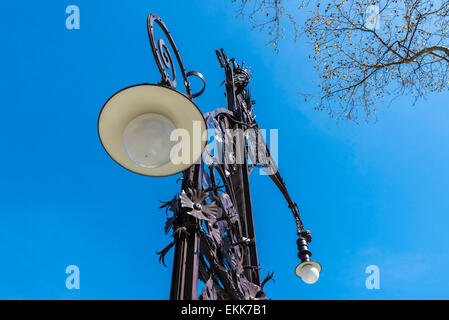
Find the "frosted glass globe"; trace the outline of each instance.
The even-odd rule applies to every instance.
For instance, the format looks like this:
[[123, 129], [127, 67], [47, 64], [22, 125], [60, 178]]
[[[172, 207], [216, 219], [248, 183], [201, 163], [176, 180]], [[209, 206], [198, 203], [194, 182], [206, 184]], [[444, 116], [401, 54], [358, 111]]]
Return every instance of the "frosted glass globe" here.
[[307, 264], [301, 269], [300, 274], [301, 279], [306, 283], [311, 284], [316, 283], [319, 277], [319, 272], [318, 268], [313, 265], [309, 264]]
[[167, 164], [170, 160], [170, 151], [177, 142], [175, 141], [170, 141], [170, 134], [175, 128], [172, 122], [165, 117], [155, 113], [146, 113], [135, 118], [126, 126], [124, 133], [124, 145], [126, 153], [131, 160], [138, 165], [145, 168], [157, 168]]

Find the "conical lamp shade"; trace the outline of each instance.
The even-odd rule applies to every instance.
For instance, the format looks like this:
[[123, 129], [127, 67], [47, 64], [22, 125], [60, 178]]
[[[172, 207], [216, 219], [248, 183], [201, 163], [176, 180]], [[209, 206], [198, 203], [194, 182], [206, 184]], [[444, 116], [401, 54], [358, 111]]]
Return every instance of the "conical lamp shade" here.
[[[157, 177], [172, 175], [184, 171], [199, 160], [206, 143], [202, 138], [206, 128], [204, 117], [198, 107], [189, 99], [178, 91], [162, 86], [150, 84], [140, 84], [123, 89], [116, 93], [106, 102], [101, 111], [98, 120], [98, 132], [102, 145], [111, 158], [126, 169], [138, 174]], [[183, 161], [172, 159], [173, 150], [177, 150], [174, 154], [184, 154]], [[177, 135], [179, 140], [173, 139], [172, 132], [177, 129], [182, 129], [175, 132], [183, 131], [183, 135]], [[184, 141], [180, 143], [181, 136]], [[178, 149], [182, 146], [183, 150]]]

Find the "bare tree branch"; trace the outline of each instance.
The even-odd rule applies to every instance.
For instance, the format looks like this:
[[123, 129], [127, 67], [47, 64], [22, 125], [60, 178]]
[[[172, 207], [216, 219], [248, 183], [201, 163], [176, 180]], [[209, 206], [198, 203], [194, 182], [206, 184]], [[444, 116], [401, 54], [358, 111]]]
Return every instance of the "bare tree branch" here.
[[[286, 7], [281, 0], [264, 1], [255, 0], [250, 3], [263, 12], [266, 18], [264, 26], [269, 25], [274, 31], [275, 48], [278, 49], [279, 35], [276, 31], [282, 23], [281, 18], [288, 14], [294, 22], [296, 36], [303, 32], [311, 41], [314, 51], [310, 56], [315, 62], [315, 69], [320, 79], [318, 85], [320, 92], [316, 106], [317, 110], [325, 110], [333, 117], [353, 120], [376, 117], [376, 106], [387, 97], [411, 96], [415, 102], [431, 93], [447, 90], [449, 83], [449, 1], [435, 0], [385, 0], [381, 1], [365, 0], [317, 0], [313, 3], [299, 1], [300, 8], [309, 8], [308, 18], [298, 26], [292, 13], [287, 13]], [[241, 0], [240, 13], [247, 12], [250, 0]], [[251, 17], [257, 16], [257, 12], [250, 12]], [[306, 95], [306, 99], [310, 100], [311, 94]]]

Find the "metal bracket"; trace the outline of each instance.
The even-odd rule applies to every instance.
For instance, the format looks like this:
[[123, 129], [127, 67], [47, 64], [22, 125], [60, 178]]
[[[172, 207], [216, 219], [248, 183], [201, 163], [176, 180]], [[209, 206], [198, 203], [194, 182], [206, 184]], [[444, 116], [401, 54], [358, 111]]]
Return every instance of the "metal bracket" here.
[[[175, 90], [177, 86], [177, 77], [174, 63], [168, 47], [163, 39], [159, 39], [157, 43], [154, 34], [154, 21], [161, 28], [169, 43], [174, 53], [182, 75], [184, 85], [187, 93], [186, 96], [190, 99], [200, 96], [204, 92], [206, 85], [204, 77], [201, 73], [194, 71], [186, 72], [176, 45], [168, 29], [160, 17], [152, 13], [147, 17], [147, 27], [149, 39], [154, 58], [162, 77], [160, 84], [167, 86]], [[201, 90], [192, 94], [189, 80], [187, 79], [191, 76], [195, 76], [201, 79], [203, 83], [203, 86]], [[171, 77], [168, 70], [171, 69]]]

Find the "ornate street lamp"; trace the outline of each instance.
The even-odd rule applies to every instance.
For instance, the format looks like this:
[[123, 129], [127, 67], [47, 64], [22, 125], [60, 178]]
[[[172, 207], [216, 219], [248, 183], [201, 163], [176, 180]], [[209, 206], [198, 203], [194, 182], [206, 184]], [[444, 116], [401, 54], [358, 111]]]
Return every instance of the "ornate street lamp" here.
[[310, 231], [306, 230], [299, 233], [299, 237], [297, 241], [298, 251], [298, 258], [300, 258], [301, 262], [295, 269], [295, 274], [300, 278], [306, 283], [311, 284], [318, 282], [320, 271], [321, 273], [322, 268], [320, 264], [310, 259], [311, 253], [308, 249], [308, 245], [311, 241], [311, 235]]
[[[206, 129], [205, 121], [201, 112], [191, 99], [202, 94], [205, 88], [205, 79], [200, 73], [193, 71], [186, 73], [177, 48], [166, 26], [158, 16], [150, 14], [147, 20], [147, 25], [150, 42], [156, 62], [162, 76], [161, 82], [157, 84], [140, 84], [123, 89], [114, 94], [105, 104], [102, 109], [98, 121], [98, 133], [103, 146], [112, 159], [125, 168], [133, 172], [148, 176], [169, 176], [183, 171], [187, 169], [200, 158], [206, 142], [202, 140], [202, 134]], [[173, 163], [170, 153], [175, 146], [175, 142], [170, 139], [171, 134], [176, 129], [186, 130], [186, 136], [190, 138], [189, 145], [193, 147], [189, 150], [190, 158], [182, 163]], [[161, 38], [156, 46], [153, 29], [154, 21], [160, 26], [174, 51], [181, 70], [187, 94], [182, 93], [176, 90], [177, 80], [173, 61], [167, 46]], [[192, 94], [188, 80], [189, 76], [195, 76], [203, 80], [203, 88], [198, 93]], [[172, 69], [172, 78], [168, 73], [165, 68]], [[196, 124], [199, 135], [194, 132]]]
[[[103, 146], [112, 159], [125, 168], [133, 172], [148, 176], [169, 176], [183, 171], [187, 169], [200, 158], [206, 142], [201, 139], [202, 134], [206, 129], [205, 121], [199, 108], [187, 97], [178, 91], [161, 85], [141, 84], [123, 89], [113, 95], [105, 104], [100, 113], [98, 121], [98, 128], [99, 136]], [[191, 148], [189, 160], [182, 163], [174, 163], [171, 158], [171, 152], [176, 146], [176, 142], [170, 139], [171, 135], [175, 129], [181, 129], [186, 131], [186, 136], [190, 138], [188, 145], [193, 146], [195, 143], [194, 138], [198, 138], [199, 148]], [[197, 123], [199, 134], [195, 134], [194, 128]]]
[[[159, 84], [141, 84], [122, 89], [111, 97], [102, 108], [98, 121], [98, 133], [103, 146], [112, 159], [125, 168], [141, 175], [158, 177], [171, 175], [182, 172], [181, 192], [160, 206], [172, 214], [165, 223], [165, 232], [173, 237], [173, 241], [159, 253], [161, 262], [165, 264], [164, 257], [171, 248], [175, 247], [170, 299], [197, 299], [198, 279], [206, 284], [198, 299], [267, 299], [263, 287], [274, 275], [269, 273], [262, 282], [260, 277], [249, 182], [249, 174], [256, 167], [265, 170], [284, 196], [295, 218], [298, 236], [299, 257], [302, 263], [297, 267], [297, 274], [307, 283], [315, 283], [322, 268], [316, 263], [311, 261], [307, 245], [311, 240], [311, 233], [304, 230], [297, 205], [292, 200], [256, 123], [252, 107], [254, 103], [247, 89], [251, 76], [249, 69], [227, 57], [223, 49], [216, 51], [217, 58], [225, 73], [225, 81], [227, 108], [219, 108], [203, 115], [192, 99], [204, 93], [205, 85], [204, 77], [196, 71], [186, 72], [175, 43], [164, 23], [157, 15], [150, 14], [147, 21], [148, 33], [153, 54], [162, 78]], [[162, 29], [176, 58], [186, 90], [185, 94], [176, 90], [177, 78], [172, 57], [164, 39], [154, 40], [154, 22]], [[172, 156], [177, 154], [179, 146], [173, 136], [177, 130], [184, 130], [189, 148], [187, 161], [175, 162]], [[218, 154], [211, 154], [203, 134], [208, 128], [213, 130], [218, 147]], [[188, 77], [197, 76], [203, 83], [202, 90], [192, 94]], [[230, 129], [243, 133], [238, 137], [228, 137]], [[237, 162], [239, 150], [241, 158]]]

